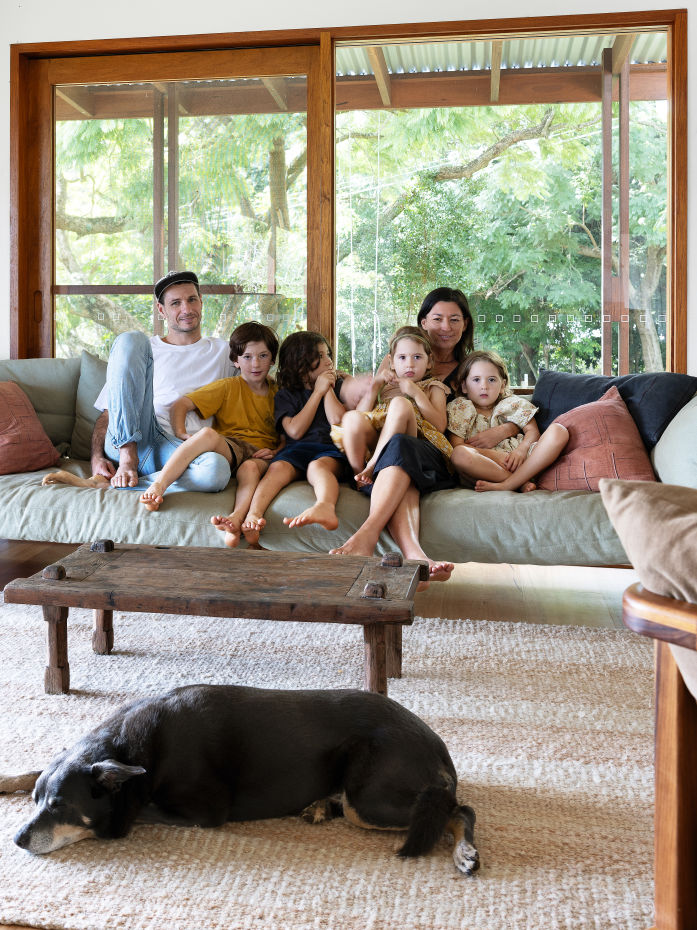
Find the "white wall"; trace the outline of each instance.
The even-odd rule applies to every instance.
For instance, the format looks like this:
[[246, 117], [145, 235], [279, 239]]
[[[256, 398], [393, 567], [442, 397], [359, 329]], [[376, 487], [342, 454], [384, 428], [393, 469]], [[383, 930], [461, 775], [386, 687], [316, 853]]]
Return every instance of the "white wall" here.
[[[9, 44], [158, 35], [175, 35], [368, 24], [477, 19], [482, 10], [481, 5], [457, 0], [433, 0], [427, 6], [420, 0], [355, 0], [350, 4], [335, 4], [332, 10], [319, 12], [317, 0], [269, 0], [256, 4], [231, 3], [227, 0], [169, 0], [165, 3], [152, 0], [121, 0], [117, 3], [101, 3], [90, 0], [3, 0], [0, 52], [5, 78], [0, 84], [0, 126], [4, 127], [4, 142], [0, 150], [0, 263], [8, 270], [5, 301], [9, 291]], [[522, 11], [518, 0], [493, 0], [485, 7], [488, 18], [567, 15], [572, 14], [636, 11], [636, 3], [610, 0], [530, 0]], [[688, 279], [688, 371], [697, 375], [697, 283]], [[697, 182], [697, 166], [692, 158], [689, 170], [689, 218], [688, 267], [697, 265], [697, 218], [694, 193]], [[694, 140], [697, 102], [697, 67], [690, 67], [688, 88], [690, 141]], [[0, 303], [0, 359], [9, 357], [9, 303]], [[689, 18], [689, 49], [696, 49], [697, 0], [687, 0], [685, 5], [692, 14]], [[647, 5], [643, 9], [673, 9], [675, 4], [658, 2]]]

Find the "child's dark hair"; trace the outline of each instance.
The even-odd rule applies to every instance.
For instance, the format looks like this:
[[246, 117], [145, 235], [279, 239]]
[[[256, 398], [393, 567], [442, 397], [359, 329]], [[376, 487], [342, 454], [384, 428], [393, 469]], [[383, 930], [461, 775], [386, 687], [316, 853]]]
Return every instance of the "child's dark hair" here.
[[229, 340], [230, 350], [230, 358], [234, 363], [239, 356], [243, 355], [248, 344], [252, 342], [263, 342], [271, 353], [272, 359], [272, 364], [275, 362], [279, 346], [278, 338], [272, 329], [256, 321], [249, 321], [238, 326], [232, 333]]
[[332, 357], [331, 347], [323, 335], [317, 332], [311, 331], [300, 331], [292, 333], [285, 338], [281, 345], [279, 352], [279, 362], [276, 379], [279, 387], [291, 390], [300, 390], [306, 387], [306, 377], [319, 364], [320, 358], [318, 346], [322, 344], [326, 345], [330, 358]]
[[458, 394], [464, 395], [464, 383], [473, 365], [479, 361], [486, 361], [492, 364], [497, 370], [503, 382], [500, 397], [504, 397], [511, 393], [509, 385], [509, 375], [507, 367], [503, 359], [496, 353], [492, 351], [478, 350], [470, 353], [460, 365], [458, 368], [456, 378], [456, 390]]

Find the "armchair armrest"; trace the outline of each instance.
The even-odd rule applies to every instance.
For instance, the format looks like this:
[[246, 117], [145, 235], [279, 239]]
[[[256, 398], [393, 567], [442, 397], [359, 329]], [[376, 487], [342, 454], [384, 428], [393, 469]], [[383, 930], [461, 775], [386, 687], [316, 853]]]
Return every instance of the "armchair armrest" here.
[[685, 684], [671, 650], [671, 644], [693, 650], [697, 649], [697, 605], [657, 595], [636, 584], [625, 590], [623, 601], [623, 621], [631, 630], [657, 640], [656, 660], [654, 866], [655, 892], [655, 930], [693, 930], [697, 925], [697, 889], [695, 885], [697, 870], [697, 703]]

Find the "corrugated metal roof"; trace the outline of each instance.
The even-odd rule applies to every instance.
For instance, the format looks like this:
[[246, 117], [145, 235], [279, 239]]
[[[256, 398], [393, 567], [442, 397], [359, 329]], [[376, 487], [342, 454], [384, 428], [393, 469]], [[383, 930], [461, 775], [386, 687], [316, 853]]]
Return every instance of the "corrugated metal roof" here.
[[[503, 39], [501, 69], [584, 67], [600, 66], [603, 49], [612, 46], [618, 35], [569, 35]], [[389, 71], [391, 74], [491, 70], [492, 40], [450, 41], [404, 42], [381, 45]], [[638, 34], [632, 46], [631, 62], [635, 64], [665, 63], [667, 59], [667, 36], [665, 32]], [[372, 75], [373, 71], [365, 45], [337, 46], [336, 53], [337, 76], [360, 75]]]

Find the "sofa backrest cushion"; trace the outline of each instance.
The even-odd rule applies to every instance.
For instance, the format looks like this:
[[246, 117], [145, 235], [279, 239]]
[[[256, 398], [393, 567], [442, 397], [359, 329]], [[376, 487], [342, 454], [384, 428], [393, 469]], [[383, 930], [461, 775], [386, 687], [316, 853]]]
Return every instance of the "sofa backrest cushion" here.
[[616, 387], [612, 386], [598, 401], [578, 406], [556, 418], [554, 422], [565, 426], [569, 432], [569, 440], [560, 457], [535, 479], [538, 488], [545, 490], [582, 490], [597, 491], [601, 478], [615, 478], [631, 480], [656, 481], [651, 464], [637, 427]]
[[75, 402], [80, 369], [80, 358], [61, 359], [47, 358], [29, 359], [0, 360], [0, 381], [12, 381], [18, 383], [29, 399], [45, 431], [53, 444], [70, 443], [75, 422]]
[[75, 410], [75, 422], [71, 439], [71, 456], [75, 458], [89, 460], [91, 455], [91, 439], [94, 426], [100, 412], [93, 406], [106, 380], [106, 362], [98, 357], [83, 350], [80, 359], [80, 372], [77, 388]]
[[678, 412], [668, 425], [652, 452], [652, 459], [655, 470], [660, 480], [668, 484], [679, 485], [697, 489], [697, 397], [695, 397]]
[[0, 475], [32, 471], [54, 465], [60, 456], [58, 450], [54, 447], [42, 426], [27, 395], [14, 381], [0, 382]]
[[577, 406], [597, 400], [613, 385], [617, 388], [637, 426], [643, 442], [649, 451], [653, 448], [670, 422], [677, 413], [697, 392], [697, 377], [669, 372], [651, 372], [615, 377], [546, 371], [540, 374], [531, 400], [539, 409], [535, 419], [542, 433], [556, 417]]

